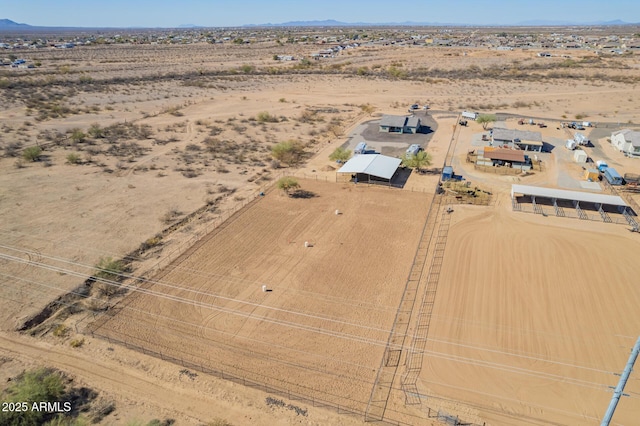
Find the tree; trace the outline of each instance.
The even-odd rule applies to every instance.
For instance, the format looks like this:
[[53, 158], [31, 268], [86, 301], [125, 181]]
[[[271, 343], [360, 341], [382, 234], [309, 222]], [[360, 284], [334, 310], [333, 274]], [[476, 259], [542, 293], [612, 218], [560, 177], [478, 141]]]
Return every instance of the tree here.
[[290, 191], [295, 190], [300, 188], [300, 186], [297, 180], [291, 177], [284, 177], [280, 179], [279, 179], [277, 183], [277, 187], [288, 195], [290, 195]]
[[495, 114], [482, 114], [477, 117], [476, 121], [480, 124], [484, 127], [482, 128], [486, 130], [489, 123], [494, 123], [497, 119]]
[[351, 156], [352, 152], [342, 147], [338, 147], [330, 154], [329, 159], [332, 161], [346, 162]]
[[432, 158], [430, 154], [425, 151], [421, 151], [414, 155], [406, 154], [402, 159], [402, 163], [407, 167], [415, 168], [418, 172], [424, 167], [429, 167], [432, 163]]
[[304, 155], [304, 148], [302, 144], [298, 141], [292, 140], [287, 140], [289, 141], [284, 141], [277, 144], [272, 147], [272, 155], [275, 159], [287, 164], [287, 165], [292, 166], [298, 165], [301, 161]]

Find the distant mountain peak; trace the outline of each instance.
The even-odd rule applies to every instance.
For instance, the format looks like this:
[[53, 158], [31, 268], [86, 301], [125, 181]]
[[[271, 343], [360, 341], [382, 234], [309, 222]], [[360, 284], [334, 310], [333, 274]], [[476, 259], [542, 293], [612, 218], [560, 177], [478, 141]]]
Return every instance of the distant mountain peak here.
[[5, 28], [26, 27], [30, 27], [30, 25], [22, 23], [18, 23], [8, 19], [0, 19], [0, 28]]

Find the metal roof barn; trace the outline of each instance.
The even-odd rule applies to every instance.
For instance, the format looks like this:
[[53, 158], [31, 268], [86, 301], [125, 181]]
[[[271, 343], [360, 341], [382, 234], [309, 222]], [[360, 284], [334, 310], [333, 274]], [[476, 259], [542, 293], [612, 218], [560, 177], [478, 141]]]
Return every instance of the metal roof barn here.
[[519, 194], [554, 199], [588, 202], [596, 204], [601, 204], [617, 206], [628, 207], [628, 205], [621, 197], [617, 196], [598, 194], [549, 188], [512, 184], [511, 195], [513, 199], [515, 194]]
[[380, 178], [390, 180], [393, 176], [401, 163], [400, 159], [379, 154], [365, 154], [361, 155], [356, 155], [344, 164], [336, 173], [359, 173], [377, 177]]

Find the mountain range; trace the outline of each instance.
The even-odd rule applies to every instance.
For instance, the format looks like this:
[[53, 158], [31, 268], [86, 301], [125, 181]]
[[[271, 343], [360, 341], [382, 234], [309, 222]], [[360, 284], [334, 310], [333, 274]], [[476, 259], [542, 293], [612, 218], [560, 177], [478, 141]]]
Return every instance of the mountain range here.
[[[499, 27], [518, 26], [610, 26], [633, 25], [640, 25], [640, 23], [630, 23], [619, 20], [587, 22], [582, 23], [567, 21], [535, 20], [524, 21], [511, 25], [489, 24], [482, 25], [472, 24], [450, 23], [424, 22], [413, 22], [409, 21], [405, 22], [369, 23], [359, 22], [344, 22], [332, 20], [296, 21], [292, 21], [281, 23], [249, 24], [242, 27], [343, 27], [366, 26], [475, 26], [495, 26]], [[33, 26], [28, 24], [15, 22], [9, 19], [0, 19], [0, 31], [22, 30], [54, 29], [63, 27], [47, 26]], [[190, 24], [175, 26], [178, 28], [206, 28], [206, 26], [199, 26]], [[77, 29], [82, 29], [87, 27], [77, 27]], [[64, 27], [66, 30], [72, 27]], [[135, 27], [139, 29], [144, 27]]]

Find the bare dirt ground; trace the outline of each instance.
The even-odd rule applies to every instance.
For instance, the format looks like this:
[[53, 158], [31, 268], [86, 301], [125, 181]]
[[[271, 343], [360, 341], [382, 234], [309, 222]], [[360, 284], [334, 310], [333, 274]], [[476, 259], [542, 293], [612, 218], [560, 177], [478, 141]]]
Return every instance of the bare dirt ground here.
[[[474, 408], [491, 424], [596, 424], [604, 413], [611, 395], [609, 386], [616, 386], [618, 378], [614, 374], [620, 372], [636, 339], [639, 323], [634, 312], [640, 299], [635, 280], [633, 257], [640, 245], [637, 237], [622, 226], [574, 220], [512, 212], [507, 199], [491, 210], [461, 206], [456, 209], [450, 230], [421, 380], [421, 387], [426, 393], [457, 401]], [[633, 424], [640, 414], [636, 401], [640, 390], [636, 381], [628, 385], [629, 397], [621, 402], [614, 421], [620, 424]]]
[[[498, 52], [485, 49], [431, 48], [392, 46], [363, 47], [300, 70], [271, 58], [276, 53], [308, 54], [318, 49], [317, 45], [98, 46], [79, 49], [24, 52], [44, 65], [36, 70], [1, 71], [0, 157], [0, 284], [0, 329], [7, 333], [22, 326], [48, 303], [82, 285], [102, 257], [120, 258], [130, 253], [132, 274], [140, 275], [166, 263], [274, 181], [284, 170], [272, 168], [269, 147], [282, 140], [299, 139], [314, 156], [294, 174], [335, 181], [328, 156], [358, 123], [386, 113], [403, 114], [411, 103], [429, 103], [438, 126], [428, 145], [436, 168], [444, 161], [459, 111], [466, 109], [572, 121], [578, 116], [596, 123], [640, 123], [636, 56], [594, 58], [593, 52], [567, 51], [577, 64], [559, 58], [538, 58], [535, 51]], [[469, 287], [475, 274], [488, 290], [486, 303], [478, 307], [467, 297], [440, 291], [438, 309], [457, 308], [459, 318], [477, 311], [487, 329], [502, 330], [508, 322], [536, 331], [518, 338], [496, 333], [482, 338], [491, 350], [549, 355], [548, 359], [617, 372], [632, 342], [615, 340], [614, 334], [631, 335], [613, 307], [634, 298], [627, 269], [609, 251], [623, 256], [638, 248], [624, 227], [551, 218], [548, 230], [535, 222], [543, 218], [507, 212], [508, 200], [499, 197], [498, 206], [470, 213], [452, 227], [449, 247], [465, 262], [476, 265], [472, 273], [449, 265], [443, 279]], [[468, 412], [489, 423], [544, 422], [547, 417], [560, 424], [593, 423], [606, 406], [607, 390], [596, 396], [589, 391], [579, 397], [548, 399], [550, 382], [535, 382], [541, 390], [537, 394], [517, 377], [511, 394], [484, 387], [496, 377], [449, 359], [437, 372], [464, 370], [464, 380], [454, 386], [473, 389], [458, 403], [448, 376], [437, 386], [424, 376], [422, 390], [449, 401], [448, 411]], [[597, 307], [601, 290], [580, 293], [588, 302], [560, 307], [530, 287], [520, 286], [506, 299], [506, 284], [529, 279], [510, 265], [506, 277], [493, 284], [495, 268], [505, 268], [501, 242], [496, 237], [505, 231], [526, 270], [544, 290], [553, 283], [578, 281], [564, 273], [568, 263], [555, 261], [568, 252], [570, 260], [587, 257], [583, 271], [578, 265], [566, 269], [582, 281], [596, 274], [617, 277], [606, 285], [632, 292], [628, 299], [604, 299], [609, 311]], [[246, 257], [266, 264], [260, 272], [255, 265], [246, 288], [222, 288], [228, 294], [263, 303], [259, 287], [262, 273], [286, 280], [303, 273], [304, 283], [328, 292], [337, 281], [331, 281], [330, 264], [307, 254], [337, 256], [317, 245], [287, 271], [278, 267], [288, 254], [281, 238], [270, 241], [238, 231], [264, 249], [264, 255]], [[483, 130], [474, 123], [460, 132], [454, 162], [470, 180], [504, 195], [515, 178], [478, 173], [463, 164], [471, 135]], [[60, 305], [66, 309], [33, 333], [50, 344], [67, 347], [70, 337], [61, 340], [50, 333], [58, 325], [83, 321], [106, 302], [82, 305], [79, 313], [68, 299]], [[545, 159], [547, 170], [521, 179], [518, 183], [557, 186], [562, 172], [577, 178], [581, 171], [552, 152]], [[560, 328], [556, 336], [584, 336], [590, 326], [612, 346], [625, 347], [615, 351], [585, 349], [586, 344], [544, 342], [556, 322]], [[331, 318], [344, 316], [360, 325], [371, 314], [323, 301], [302, 308]], [[361, 285], [354, 297], [391, 307], [400, 289]], [[625, 158], [608, 146], [605, 138], [599, 138], [597, 156], [603, 154], [622, 172], [640, 172], [637, 160]], [[450, 339], [473, 346], [482, 346], [473, 333], [449, 324], [433, 330], [441, 340]], [[390, 206], [385, 232], [413, 214], [409, 229], [423, 222], [425, 217]], [[405, 191], [431, 192], [436, 178], [413, 173]], [[246, 327], [231, 319], [223, 324], [246, 338], [268, 331], [268, 323]], [[532, 232], [554, 240], [553, 252], [531, 250], [524, 238]], [[412, 259], [411, 235], [393, 254], [399, 265]], [[507, 315], [488, 311], [494, 301], [522, 304]], [[365, 357], [363, 348], [348, 356], [366, 360], [364, 369], [377, 369], [381, 356]], [[37, 144], [44, 149], [38, 161], [22, 159], [23, 149]], [[570, 318], [583, 318], [583, 304], [599, 312], [584, 327]], [[306, 200], [283, 200], [335, 210], [320, 197]], [[571, 382], [572, 373], [544, 363], [544, 369]], [[313, 226], [313, 214], [301, 211], [296, 227]], [[226, 272], [229, 277], [244, 277], [240, 250], [235, 259], [239, 266]], [[256, 398], [235, 385], [232, 392], [244, 404]], [[400, 286], [407, 275], [401, 266], [387, 277]], [[110, 355], [107, 350], [93, 354], [74, 351], [77, 361]], [[204, 325], [218, 324], [193, 306], [183, 315], [200, 315]], [[505, 223], [505, 230], [484, 227], [489, 217]], [[388, 316], [381, 314], [371, 319], [388, 332]], [[491, 406], [478, 392], [497, 395], [501, 402]], [[383, 72], [392, 65], [405, 73], [393, 78]], [[92, 385], [118, 390], [94, 375]], [[536, 315], [524, 305], [527, 298], [545, 315]], [[158, 362], [159, 371], [176, 372], [173, 364]], [[567, 137], [552, 127], [543, 131], [550, 137]], [[605, 381], [588, 374], [577, 378], [592, 383]], [[490, 362], [509, 363], [512, 357], [504, 354]], [[135, 412], [141, 406], [124, 400], [120, 403]], [[477, 243], [485, 259], [468, 252]], [[122, 367], [122, 374], [138, 374], [132, 365]], [[127, 360], [144, 359], [143, 355], [127, 351]], [[257, 120], [260, 112], [268, 112], [274, 121]], [[579, 224], [595, 230], [588, 234], [574, 230]], [[142, 406], [165, 405], [150, 397]], [[365, 386], [352, 390], [361, 402]], [[461, 228], [479, 239], [462, 239]], [[278, 259], [269, 254], [273, 247], [283, 251]], [[606, 323], [621, 332], [605, 334]], [[306, 350], [309, 343], [297, 340], [293, 343]], [[552, 288], [573, 295], [577, 289]], [[325, 350], [320, 339], [311, 350]], [[521, 359], [517, 367], [534, 370]], [[556, 321], [535, 322], [550, 315]], [[585, 359], [582, 350], [593, 353], [593, 358]], [[446, 255], [447, 263], [459, 257]], [[201, 327], [198, 336], [210, 333]], [[223, 418], [225, 409], [214, 409]], [[247, 420], [233, 416], [241, 425]], [[505, 412], [515, 415], [504, 421]], [[317, 378], [326, 383], [330, 375]]]
[[[226, 227], [154, 280], [159, 281], [148, 288], [149, 294], [133, 293], [95, 333], [141, 346], [147, 349], [289, 391], [364, 412], [397, 308], [426, 211], [428, 198], [425, 194], [381, 188], [300, 180], [302, 188], [314, 194], [311, 199], [293, 199], [274, 191], [243, 212]], [[263, 284], [272, 291], [262, 292]], [[314, 247], [304, 248], [307, 241]]]

